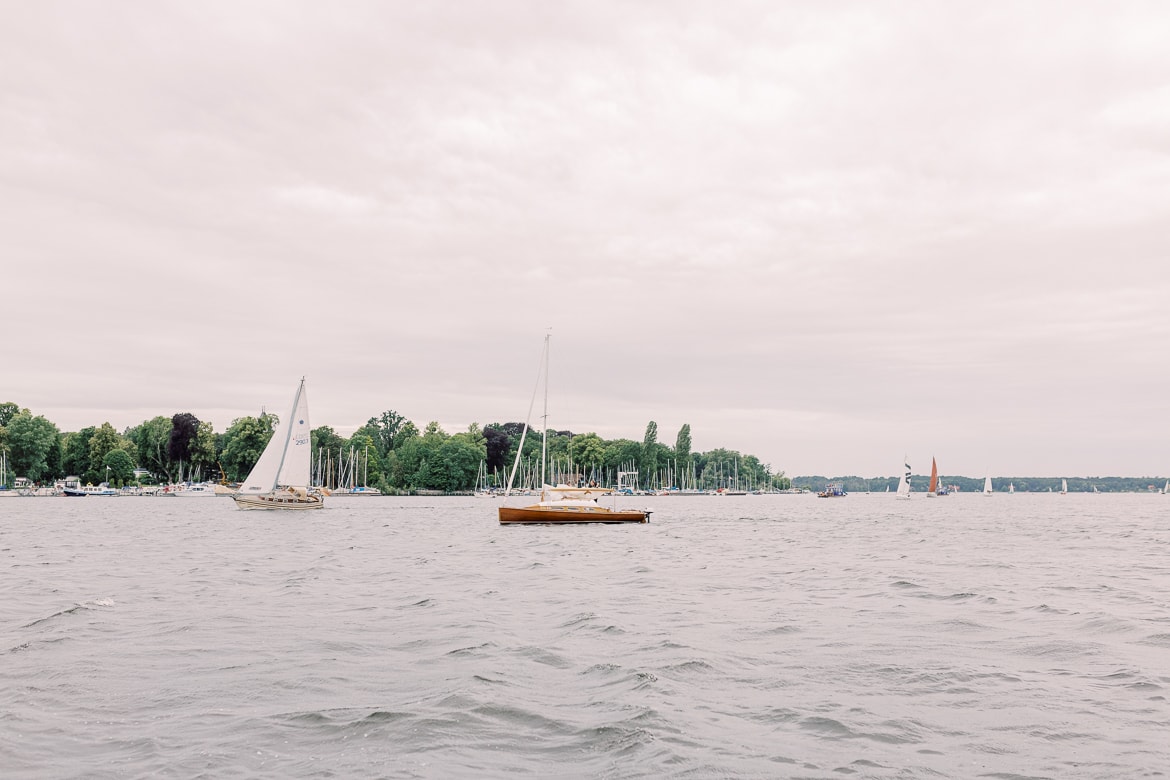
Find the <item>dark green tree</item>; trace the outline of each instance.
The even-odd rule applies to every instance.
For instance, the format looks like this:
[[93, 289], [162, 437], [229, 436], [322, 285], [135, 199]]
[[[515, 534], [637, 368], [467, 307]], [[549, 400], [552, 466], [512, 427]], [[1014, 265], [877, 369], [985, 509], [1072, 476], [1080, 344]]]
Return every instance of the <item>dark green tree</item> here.
[[676, 439], [675, 454], [679, 467], [684, 468], [689, 467], [691, 456], [692, 439], [691, 436], [691, 426], [685, 423], [680, 429]]
[[56, 426], [42, 416], [34, 416], [27, 410], [23, 410], [9, 419], [6, 429], [6, 446], [8, 451], [9, 467], [17, 475], [24, 476], [33, 481], [38, 481], [52, 477], [51, 462], [60, 434]]
[[62, 440], [62, 468], [65, 476], [83, 477], [90, 469], [89, 441], [96, 431], [95, 427], [90, 426], [76, 432], [66, 433]]
[[173, 427], [172, 421], [162, 416], [156, 416], [127, 431], [126, 436], [136, 445], [136, 462], [157, 476], [164, 477], [166, 482], [173, 482], [170, 460], [166, 454], [171, 431]]
[[173, 414], [172, 425], [167, 447], [167, 457], [172, 464], [185, 464], [189, 474], [192, 470], [192, 448], [198, 435], [200, 421], [192, 414], [188, 412]]
[[492, 425], [487, 425], [483, 431], [485, 441], [486, 461], [486, 466], [489, 473], [502, 472], [509, 468], [508, 455], [511, 448], [511, 441], [509, 436], [499, 427]]

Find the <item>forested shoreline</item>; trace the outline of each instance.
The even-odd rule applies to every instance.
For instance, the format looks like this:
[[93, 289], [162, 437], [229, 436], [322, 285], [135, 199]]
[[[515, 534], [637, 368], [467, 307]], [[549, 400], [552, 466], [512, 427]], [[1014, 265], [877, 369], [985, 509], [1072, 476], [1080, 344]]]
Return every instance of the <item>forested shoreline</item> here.
[[[71, 432], [61, 432], [55, 423], [9, 401], [0, 405], [0, 446], [6, 453], [9, 474], [0, 476], [0, 483], [12, 486], [15, 476], [44, 484], [73, 475], [92, 485], [106, 480], [113, 486], [201, 481], [237, 482], [246, 477], [272, 435], [278, 416], [266, 413], [237, 418], [221, 433], [189, 412], [153, 418], [119, 432], [108, 422]], [[538, 479], [542, 436], [518, 422], [471, 424], [465, 432], [447, 433], [434, 421], [422, 428], [390, 409], [372, 418], [347, 438], [325, 425], [312, 430], [315, 482], [330, 487], [342, 484], [370, 485], [390, 494], [424, 491], [459, 492], [505, 484], [523, 438], [519, 474]], [[641, 440], [605, 439], [592, 432], [547, 431], [549, 480], [585, 480], [613, 486], [619, 471], [628, 473], [623, 484], [645, 488], [781, 490], [791, 486], [788, 479], [754, 456], [723, 448], [692, 453], [690, 424], [681, 426], [672, 447], [658, 441], [657, 423], [650, 421]]]

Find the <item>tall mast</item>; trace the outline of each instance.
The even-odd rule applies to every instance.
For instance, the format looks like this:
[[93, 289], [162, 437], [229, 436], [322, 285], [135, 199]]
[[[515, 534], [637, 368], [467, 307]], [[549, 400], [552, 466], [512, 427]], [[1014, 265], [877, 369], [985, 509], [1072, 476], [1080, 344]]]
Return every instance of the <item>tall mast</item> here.
[[542, 453], [541, 470], [542, 490], [544, 485], [547, 484], [547, 456], [548, 402], [549, 364], [549, 343], [551, 334], [546, 334], [544, 352], [544, 400], [542, 432]]

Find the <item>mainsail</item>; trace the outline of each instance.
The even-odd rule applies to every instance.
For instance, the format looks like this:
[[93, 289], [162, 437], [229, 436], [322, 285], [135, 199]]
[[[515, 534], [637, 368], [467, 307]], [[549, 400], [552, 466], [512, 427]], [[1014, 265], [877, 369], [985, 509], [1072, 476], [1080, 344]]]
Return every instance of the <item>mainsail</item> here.
[[305, 386], [302, 378], [293, 402], [292, 408], [288, 417], [279, 421], [267, 446], [240, 489], [240, 494], [258, 493], [270, 493], [279, 486], [308, 487], [311, 465], [310, 426]]

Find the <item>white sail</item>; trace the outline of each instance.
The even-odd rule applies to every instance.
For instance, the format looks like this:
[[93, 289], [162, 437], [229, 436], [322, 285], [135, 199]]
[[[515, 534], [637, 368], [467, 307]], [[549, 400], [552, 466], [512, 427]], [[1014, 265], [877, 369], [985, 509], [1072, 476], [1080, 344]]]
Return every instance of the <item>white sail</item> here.
[[1067, 494], [1068, 490], [1067, 489], [1067, 483], [1066, 479], [1062, 479], [1061, 485], [1061, 489], [1060, 494]]
[[310, 437], [310, 427], [304, 383], [302, 378], [289, 415], [279, 421], [267, 446], [240, 489], [239, 494], [253, 494], [270, 493], [280, 486], [308, 487], [309, 483], [311, 454]]
[[908, 459], [904, 457], [904, 471], [899, 481], [896, 496], [899, 499], [909, 499], [911, 494], [911, 469], [909, 465], [906, 461]]
[[983, 495], [991, 495], [993, 491], [992, 482], [990, 476], [986, 476], [983, 491]]

